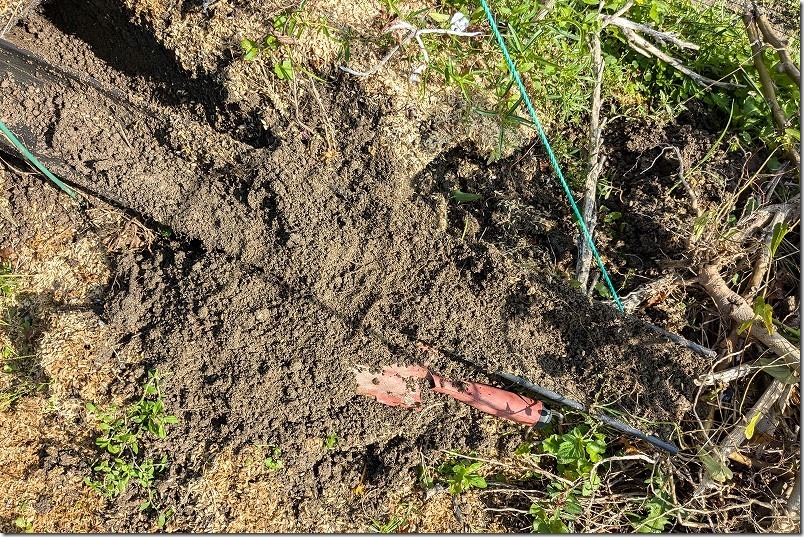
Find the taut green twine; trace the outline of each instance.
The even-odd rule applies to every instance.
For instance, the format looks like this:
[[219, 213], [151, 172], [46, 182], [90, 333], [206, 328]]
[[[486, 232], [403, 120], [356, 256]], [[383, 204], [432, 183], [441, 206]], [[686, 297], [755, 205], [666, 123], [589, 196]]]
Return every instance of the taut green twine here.
[[537, 130], [554, 171], [559, 179], [587, 243], [601, 271], [603, 277], [619, 310], [624, 311], [617, 292], [611, 281], [589, 231], [579, 210], [572, 193], [567, 183], [540, 122], [516, 67], [509, 53], [490, 8], [486, 0], [480, 0], [483, 9], [517, 86], [529, 112], [531, 119]]
[[8, 139], [21, 153], [31, 163], [51, 181], [62, 190], [74, 199], [77, 199], [76, 193], [47, 169], [20, 141], [8, 128], [0, 119], [0, 130]]

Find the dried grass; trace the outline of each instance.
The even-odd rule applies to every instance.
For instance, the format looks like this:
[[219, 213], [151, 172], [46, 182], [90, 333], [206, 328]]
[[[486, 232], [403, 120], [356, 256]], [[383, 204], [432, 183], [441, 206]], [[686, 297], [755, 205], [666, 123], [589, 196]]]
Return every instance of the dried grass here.
[[11, 411], [0, 412], [0, 466], [0, 531], [20, 531], [13, 523], [19, 516], [30, 521], [32, 531], [39, 533], [52, 532], [102, 532], [100, 513], [105, 506], [105, 500], [94, 491], [83, 484], [81, 475], [71, 468], [67, 469], [57, 466], [47, 469], [41, 467], [40, 458], [44, 451], [75, 453], [79, 451], [81, 442], [86, 440], [88, 431], [85, 426], [64, 418], [57, 411], [53, 411], [47, 398], [41, 395], [21, 398]]
[[[74, 208], [67, 202], [47, 196], [13, 208], [4, 197], [12, 222], [24, 222], [30, 241], [11, 241], [13, 248], [4, 250], [3, 257], [11, 261], [16, 278], [13, 294], [4, 298], [0, 306], [5, 323], [0, 324], [0, 345], [17, 350], [20, 343], [33, 355], [17, 363], [21, 370], [0, 373], [0, 389], [20, 396], [0, 412], [0, 523], [5, 531], [20, 531], [14, 522], [20, 518], [35, 532], [103, 531], [101, 514], [107, 501], [83, 483], [86, 462], [93, 457], [93, 428], [87, 420], [84, 405], [88, 402], [104, 404], [114, 401], [115, 372], [122, 365], [110, 361], [107, 346], [114, 336], [93, 309], [102, 298], [110, 277], [109, 263], [103, 244], [105, 235], [117, 235], [126, 220], [121, 213], [95, 222], [101, 233], [85, 229], [73, 215]], [[15, 311], [23, 311], [32, 322], [27, 329]], [[3, 171], [3, 178], [12, 179], [11, 172]], [[68, 218], [54, 218], [65, 211]]]
[[216, 456], [202, 476], [188, 486], [187, 491], [197, 513], [192, 527], [192, 531], [215, 532], [264, 532], [269, 533], [290, 532], [296, 530], [296, 523], [290, 515], [290, 511], [277, 493], [280, 475], [267, 469], [263, 463], [267, 454], [263, 447], [251, 447], [236, 455], [227, 447]]

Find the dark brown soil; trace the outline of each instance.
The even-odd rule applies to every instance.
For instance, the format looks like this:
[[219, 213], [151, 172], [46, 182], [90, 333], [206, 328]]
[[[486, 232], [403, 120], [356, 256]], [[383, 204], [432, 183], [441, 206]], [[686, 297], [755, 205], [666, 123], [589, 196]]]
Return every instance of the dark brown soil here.
[[[695, 377], [709, 365], [606, 305], [589, 300], [543, 267], [572, 261], [574, 242], [571, 225], [556, 184], [513, 157], [488, 169], [470, 145], [448, 149], [412, 181], [405, 180], [405, 162], [397, 162], [375, 127], [391, 105], [376, 96], [369, 98], [354, 80], [338, 76], [321, 90], [324, 110], [309, 105], [304, 117], [327, 118], [340, 127], [341, 155], [331, 160], [317, 159], [324, 141], [296, 136], [280, 123], [260, 132], [243, 112], [227, 108], [201, 80], [170, 65], [168, 53], [156, 50], [167, 63], [154, 68], [147, 60], [157, 44], [131, 49], [137, 26], [99, 47], [63, 31], [71, 24], [56, 13], [34, 17], [11, 37], [21, 44], [47, 43], [34, 51], [103, 82], [86, 83], [37, 67], [33, 78], [21, 72], [18, 52], [0, 50], [0, 108], [3, 120], [58, 172], [89, 195], [108, 200], [140, 216], [164, 237], [150, 251], [120, 256], [104, 308], [106, 318], [120, 333], [116, 353], [140, 353], [167, 375], [164, 387], [166, 406], [180, 419], [160, 448], [172, 454], [169, 475], [161, 488], [167, 504], [176, 505], [175, 523], [179, 529], [194, 529], [193, 497], [184, 488], [205, 469], [206, 460], [225, 446], [277, 444], [285, 454], [286, 478], [277, 493], [297, 518], [299, 530], [315, 530], [324, 521], [354, 521], [360, 516], [356, 502], [334, 512], [318, 499], [363, 483], [386, 494], [396, 482], [413, 480], [414, 466], [440, 449], [491, 450], [497, 441], [485, 432], [490, 419], [454, 401], [428, 395], [421, 413], [386, 407], [356, 393], [353, 366], [424, 363], [452, 378], [494, 382], [493, 371], [514, 373], [586, 404], [608, 404], [641, 429], [667, 437], [691, 405]], [[633, 255], [649, 264], [668, 242], [658, 223], [630, 221], [621, 236]], [[466, 188], [486, 195], [475, 208], [460, 207], [447, 198], [454, 171], [467, 162], [477, 171], [462, 175]], [[110, 521], [110, 531], [134, 531], [148, 526], [135, 514], [141, 498], [121, 498], [119, 504], [130, 516]], [[332, 451], [305, 449], [306, 443], [335, 431], [341, 440]], [[114, 47], [119, 47], [129, 70], [112, 69]], [[449, 352], [436, 355], [417, 350], [418, 341]], [[650, 197], [656, 182], [649, 175], [640, 188]], [[172, 102], [169, 96], [179, 88], [189, 96]], [[154, 98], [130, 98], [126, 92], [146, 92]], [[109, 85], [119, 87], [120, 93], [98, 89]], [[615, 262], [621, 273], [632, 265]], [[63, 10], [81, 9], [67, 1]], [[468, 357], [477, 367], [454, 356]]]

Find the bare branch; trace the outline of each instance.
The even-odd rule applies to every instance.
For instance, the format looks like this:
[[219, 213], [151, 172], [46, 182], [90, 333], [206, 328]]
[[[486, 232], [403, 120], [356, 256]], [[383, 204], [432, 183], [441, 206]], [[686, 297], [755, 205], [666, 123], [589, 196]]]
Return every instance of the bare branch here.
[[[699, 273], [699, 282], [716, 304], [718, 309], [721, 313], [740, 325], [747, 323], [755, 319], [755, 314], [752, 307], [739, 295], [730, 289], [720, 275], [717, 267], [713, 265], [706, 265]], [[798, 349], [791, 343], [776, 331], [772, 334], [768, 332], [762, 322], [752, 324], [750, 334], [765, 345], [778, 356], [791, 368], [798, 369]]]
[[800, 195], [797, 194], [785, 203], [770, 205], [757, 209], [741, 219], [735, 226], [735, 232], [726, 240], [740, 246], [757, 231], [766, 228], [769, 221], [775, 218], [776, 213], [781, 213], [785, 221], [789, 221], [800, 213]]
[[660, 43], [672, 43], [680, 48], [694, 50], [699, 50], [700, 46], [696, 44], [682, 40], [673, 34], [660, 31], [643, 24], [637, 23], [619, 16], [612, 16], [604, 18], [604, 24], [610, 24], [618, 27], [622, 29], [626, 28], [646, 34], [650, 36]]
[[754, 5], [755, 19], [756, 23], [766, 42], [772, 46], [776, 52], [780, 60], [779, 71], [785, 73], [800, 89], [800, 82], [801, 74], [798, 67], [792, 59], [788, 51], [786, 40], [782, 40], [775, 32], [765, 16], [759, 12], [758, 8]]
[[[778, 103], [772, 79], [764, 62], [762, 50], [762, 44], [753, 13], [749, 10], [743, 14], [743, 20], [749, 40], [751, 49], [754, 66], [760, 79], [762, 93], [771, 111], [772, 118], [776, 128], [777, 135], [784, 135], [787, 124], [787, 118]], [[794, 148], [789, 148], [786, 153], [789, 160], [798, 167], [800, 168], [800, 157], [798, 152]]]
[[[594, 232], [597, 221], [597, 209], [596, 198], [598, 181], [603, 164], [603, 159], [599, 156], [602, 143], [600, 120], [600, 113], [602, 101], [601, 94], [604, 66], [601, 47], [600, 34], [595, 32], [591, 37], [590, 46], [592, 50], [593, 62], [593, 74], [595, 81], [592, 98], [589, 133], [589, 143], [588, 172], [584, 191], [582, 215], [591, 236]], [[578, 256], [576, 268], [576, 279], [581, 283], [581, 289], [588, 292], [587, 286], [592, 260], [591, 250], [582, 234], [578, 240]]]
[[625, 5], [616, 12], [610, 16], [603, 19], [603, 24], [602, 26], [604, 29], [607, 24], [608, 26], [608, 19], [613, 18], [617, 18], [623, 16], [626, 12], [630, 10], [634, 3], [634, 0], [628, 0]]
[[[726, 438], [717, 449], [717, 455], [724, 460], [739, 448], [746, 440], [746, 426], [751, 423], [758, 414], [765, 416], [769, 414], [773, 405], [778, 401], [785, 398], [789, 393], [792, 386], [784, 383], [778, 380], [774, 379], [768, 388], [745, 416], [741, 423], [735, 426]], [[694, 497], [700, 496], [713, 482], [712, 478], [706, 475], [694, 492]]]
[[784, 221], [784, 215], [781, 213], [776, 213], [768, 226], [766, 226], [761, 241], [762, 245], [756, 260], [753, 270], [746, 287], [746, 290], [743, 296], [747, 301], [751, 302], [760, 289], [771, 262], [771, 244], [773, 237], [773, 231], [776, 226]]
[[749, 375], [762, 369], [762, 365], [753, 362], [743, 364], [730, 368], [704, 375], [698, 379], [694, 380], [694, 384], [701, 386], [710, 386], [720, 384], [725, 384]]
[[630, 28], [625, 27], [621, 29], [628, 41], [630, 46], [640, 53], [647, 56], [653, 56], [667, 63], [679, 71], [691, 78], [693, 81], [702, 86], [714, 86], [729, 89], [734, 89], [743, 86], [736, 84], [723, 82], [710, 79], [693, 71], [684, 65], [677, 59], [668, 55], [647, 41]]

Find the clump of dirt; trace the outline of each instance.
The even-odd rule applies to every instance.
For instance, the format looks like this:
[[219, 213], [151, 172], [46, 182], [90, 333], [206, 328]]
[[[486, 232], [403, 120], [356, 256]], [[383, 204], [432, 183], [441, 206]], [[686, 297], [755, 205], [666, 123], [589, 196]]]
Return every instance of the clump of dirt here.
[[[160, 491], [165, 505], [175, 505], [172, 529], [247, 528], [231, 520], [231, 513], [254, 517], [232, 507], [205, 519], [212, 496], [231, 493], [233, 484], [210, 484], [231, 459], [259, 445], [280, 447], [285, 467], [277, 476], [245, 473], [261, 484], [246, 494], [257, 503], [267, 488], [283, 499], [277, 512], [291, 513], [295, 530], [365, 529], [366, 492], [379, 504], [396, 488], [413, 485], [415, 465], [436, 457], [438, 449], [494, 451], [498, 421], [427, 391], [421, 413], [389, 408], [356, 393], [353, 367], [422, 363], [451, 378], [495, 382], [494, 372], [514, 373], [583, 403], [604, 405], [625, 413], [625, 420], [667, 438], [692, 403], [695, 377], [709, 365], [649, 330], [640, 322], [588, 298], [545, 270], [535, 273], [499, 249], [519, 250], [532, 267], [552, 258], [566, 263], [572, 253], [572, 223], [560, 197], [528, 193], [535, 182], [548, 183], [537, 155], [504, 161], [487, 171], [478, 150], [467, 144], [428, 145], [436, 157], [428, 166], [401, 158], [399, 139], [387, 136], [397, 126], [399, 102], [367, 93], [360, 83], [330, 71], [331, 84], [317, 88], [320, 98], [297, 103], [308, 123], [338, 125], [337, 152], [332, 154], [332, 137], [304, 136], [284, 123], [252, 125], [240, 109], [222, 114], [223, 103], [180, 68], [157, 73], [144, 63], [149, 49], [130, 63], [147, 72], [114, 74], [93, 52], [111, 57], [112, 42], [93, 48], [57, 31], [45, 18], [29, 23], [49, 39], [73, 45], [59, 53], [70, 67], [104, 79], [89, 84], [42, 65], [33, 74], [22, 54], [7, 47], [0, 56], [8, 71], [0, 80], [2, 117], [52, 167], [84, 191], [138, 214], [161, 238], [148, 249], [118, 254], [111, 269], [111, 286], [102, 303], [104, 317], [116, 337], [113, 357], [143, 357], [146, 365], [164, 372], [165, 406], [180, 419], [159, 448], [171, 454], [171, 464]], [[113, 532], [151, 528], [145, 515], [136, 515], [141, 498], [118, 500], [127, 516], [103, 522]], [[459, 207], [448, 193], [458, 187], [481, 191], [485, 200], [476, 208]], [[121, 82], [119, 89], [147, 89], [162, 99], [135, 103], [104, 86]], [[171, 84], [201, 98], [197, 115], [189, 102], [173, 105], [164, 97]], [[333, 432], [340, 438], [334, 449], [324, 449], [324, 438]], [[424, 353], [419, 341], [442, 352]], [[14, 234], [28, 233], [24, 221]], [[133, 377], [144, 369], [127, 367]], [[49, 367], [51, 376], [66, 368]]]

